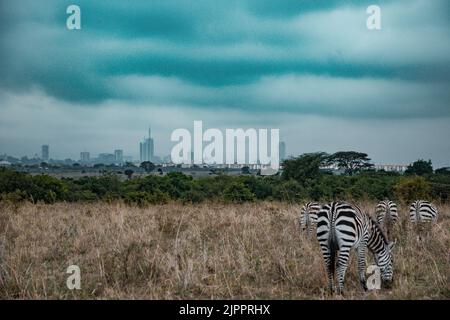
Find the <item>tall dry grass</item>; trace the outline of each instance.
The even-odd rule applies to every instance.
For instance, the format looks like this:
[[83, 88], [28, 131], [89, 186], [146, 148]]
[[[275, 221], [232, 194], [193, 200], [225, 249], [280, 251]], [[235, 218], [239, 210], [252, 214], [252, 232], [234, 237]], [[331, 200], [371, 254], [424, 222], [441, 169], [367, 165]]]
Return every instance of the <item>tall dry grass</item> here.
[[[125, 298], [138, 299], [312, 299], [343, 298], [328, 296], [325, 271], [317, 241], [306, 239], [299, 231], [297, 220], [299, 206], [277, 203], [264, 203], [237, 205], [210, 204], [194, 205], [169, 204], [142, 208], [130, 207], [120, 203], [70, 204], [61, 203], [53, 205], [27, 204], [14, 207], [1, 203], [0, 212], [0, 298], [97, 299]], [[365, 293], [360, 287], [357, 277], [354, 255], [347, 274], [345, 299], [450, 299], [450, 223], [449, 206], [441, 207], [441, 215], [427, 242], [418, 242], [405, 216], [405, 210], [401, 211], [402, 220], [396, 232], [397, 244], [395, 254], [395, 283], [392, 289]], [[74, 263], [81, 268], [81, 290], [69, 290], [66, 286], [66, 268]], [[375, 203], [367, 203], [362, 206], [372, 211]]]

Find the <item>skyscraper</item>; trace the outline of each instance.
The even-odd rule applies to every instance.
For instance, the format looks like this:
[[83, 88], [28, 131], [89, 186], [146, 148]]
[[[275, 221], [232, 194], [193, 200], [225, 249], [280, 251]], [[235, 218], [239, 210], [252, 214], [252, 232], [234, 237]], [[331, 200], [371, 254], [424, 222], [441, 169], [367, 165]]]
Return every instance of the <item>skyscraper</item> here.
[[149, 137], [144, 139], [140, 144], [140, 161], [153, 161], [154, 159], [154, 142], [152, 137], [151, 139], [151, 129], [149, 126], [149, 132], [148, 130]]
[[118, 149], [114, 151], [115, 159], [116, 163], [122, 163], [123, 161], [123, 150], [119, 149]]
[[83, 152], [81, 152], [80, 155], [80, 161], [83, 162], [89, 162], [90, 160], [90, 153], [85, 151]]
[[49, 160], [49, 145], [42, 145], [41, 150], [41, 156], [42, 160], [47, 161]]

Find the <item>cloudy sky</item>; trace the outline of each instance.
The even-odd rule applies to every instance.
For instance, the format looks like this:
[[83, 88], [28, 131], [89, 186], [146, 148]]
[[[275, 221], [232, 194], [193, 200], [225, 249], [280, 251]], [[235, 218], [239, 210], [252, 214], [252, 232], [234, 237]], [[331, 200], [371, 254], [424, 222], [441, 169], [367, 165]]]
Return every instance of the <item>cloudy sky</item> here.
[[[205, 128], [278, 128], [290, 154], [318, 151], [356, 150], [366, 152], [377, 163], [408, 163], [418, 158], [431, 158], [436, 166], [450, 165], [450, 1], [446, 0], [225, 0], [79, 1], [33, 0], [2, 0], [0, 6], [0, 152], [17, 156], [38, 154], [41, 144], [50, 144], [51, 157], [79, 159], [79, 151], [90, 151], [92, 155], [122, 147], [126, 155], [138, 156], [138, 145], [151, 123], [157, 155], [168, 155], [171, 149], [170, 134], [176, 128], [192, 129], [194, 120], [202, 120]], [[66, 27], [66, 7], [71, 4], [80, 5], [82, 29], [69, 31]], [[382, 30], [368, 30], [366, 7], [375, 3], [381, 7]]]

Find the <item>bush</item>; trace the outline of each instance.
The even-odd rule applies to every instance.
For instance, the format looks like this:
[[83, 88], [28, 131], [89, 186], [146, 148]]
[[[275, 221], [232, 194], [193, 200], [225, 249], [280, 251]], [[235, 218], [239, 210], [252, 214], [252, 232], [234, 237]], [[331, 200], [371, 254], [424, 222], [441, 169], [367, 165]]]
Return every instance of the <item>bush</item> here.
[[124, 201], [128, 204], [134, 204], [139, 206], [144, 207], [151, 204], [164, 204], [168, 202], [170, 198], [167, 194], [162, 192], [159, 190], [155, 190], [154, 192], [136, 191], [127, 193], [124, 197]]
[[424, 177], [414, 176], [416, 177], [410, 177], [401, 179], [394, 187], [395, 193], [397, 199], [406, 203], [421, 199], [426, 200], [430, 200], [431, 196], [431, 187]]
[[0, 201], [3, 201], [8, 202], [14, 204], [18, 204], [28, 199], [26, 192], [19, 190], [15, 190], [17, 191], [6, 193], [0, 194]]
[[223, 196], [224, 200], [235, 203], [242, 203], [248, 201], [254, 201], [255, 199], [255, 195], [241, 182], [234, 182], [228, 186], [224, 191]]

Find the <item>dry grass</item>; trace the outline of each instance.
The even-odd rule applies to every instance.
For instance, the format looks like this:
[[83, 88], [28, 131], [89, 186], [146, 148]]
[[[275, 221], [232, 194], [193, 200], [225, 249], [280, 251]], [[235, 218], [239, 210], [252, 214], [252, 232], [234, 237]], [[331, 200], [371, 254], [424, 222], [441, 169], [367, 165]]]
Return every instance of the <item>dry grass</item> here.
[[[141, 209], [119, 204], [61, 204], [52, 205], [26, 204], [17, 207], [2, 205], [0, 211], [0, 298], [99, 299], [125, 298], [142, 299], [327, 299], [325, 270], [317, 242], [307, 240], [299, 232], [297, 221], [298, 206], [275, 203], [232, 205], [211, 204], [195, 205], [168, 204]], [[347, 274], [345, 299], [450, 299], [450, 253], [450, 211], [448, 206], [441, 208], [442, 214], [427, 243], [417, 243], [415, 235], [405, 219], [396, 234], [398, 239], [395, 255], [395, 283], [393, 289], [366, 293], [359, 286], [354, 258]], [[81, 267], [81, 290], [68, 290], [66, 286], [66, 268], [73, 263]], [[372, 209], [375, 204], [365, 204]]]

